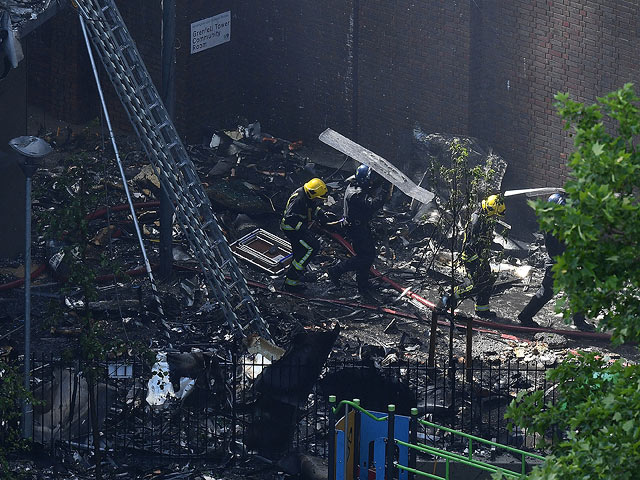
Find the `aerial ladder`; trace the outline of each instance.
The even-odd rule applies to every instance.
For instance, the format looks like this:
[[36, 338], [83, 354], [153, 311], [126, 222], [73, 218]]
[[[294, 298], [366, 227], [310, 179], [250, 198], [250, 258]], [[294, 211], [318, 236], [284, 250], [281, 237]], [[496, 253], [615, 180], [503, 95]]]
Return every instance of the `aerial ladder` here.
[[262, 317], [233, 254], [222, 231], [198, 176], [194, 165], [181, 141], [157, 90], [128, 31], [114, 0], [76, 0], [77, 9], [86, 28], [90, 40], [97, 52], [136, 133], [157, 175], [176, 209], [176, 217], [202, 270], [208, 286], [219, 303], [228, 326], [235, 335], [246, 336], [247, 332], [256, 333], [269, 340], [271, 336], [266, 322]]

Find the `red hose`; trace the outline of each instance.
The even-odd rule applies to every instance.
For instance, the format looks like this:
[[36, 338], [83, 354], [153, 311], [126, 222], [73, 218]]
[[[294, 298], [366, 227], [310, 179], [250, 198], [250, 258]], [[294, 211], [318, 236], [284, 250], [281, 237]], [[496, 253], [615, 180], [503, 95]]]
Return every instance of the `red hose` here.
[[[124, 210], [128, 210], [130, 207], [128, 203], [110, 207], [106, 207], [98, 210], [88, 215], [84, 218], [88, 221], [98, 218], [107, 214], [107, 212], [116, 212]], [[147, 202], [142, 202], [134, 203], [133, 206], [135, 210], [140, 209], [149, 209], [159, 207], [160, 203], [159, 201], [151, 201]]]
[[[115, 206], [100, 209], [84, 217], [88, 221], [98, 218], [107, 214], [107, 212], [116, 212], [129, 209], [129, 204], [123, 204]], [[8, 290], [22, 286], [24, 283], [24, 278], [20, 279], [3, 284], [0, 284], [0, 291]], [[134, 209], [145, 209], [156, 208], [160, 205], [160, 201], [152, 201], [148, 202], [133, 203]], [[47, 264], [41, 264], [31, 275], [31, 279], [34, 280], [44, 273], [47, 267]], [[105, 275], [96, 278], [96, 281], [105, 281], [115, 277], [112, 275]], [[136, 275], [139, 269], [133, 269], [126, 273], [129, 275]], [[145, 272], [143, 268], [141, 272]]]
[[[525, 333], [547, 332], [552, 333], [557, 333], [569, 337], [593, 339], [611, 341], [611, 335], [599, 332], [586, 332], [570, 330], [563, 330], [540, 327], [529, 327], [518, 325], [513, 325], [479, 319], [474, 317], [474, 324], [483, 326], [498, 330], [502, 330]], [[394, 281], [383, 275], [379, 271], [372, 267], [371, 272], [377, 277], [384, 281], [396, 290], [401, 293], [405, 291], [403, 287]], [[346, 248], [351, 254], [355, 253], [350, 243], [343, 237], [335, 232], [324, 230], [324, 231]], [[409, 291], [404, 295], [415, 300], [433, 310], [437, 306], [433, 303], [413, 292]]]
[[[16, 280], [0, 285], [0, 291], [8, 290], [19, 287], [23, 285], [25, 280], [24, 278]], [[42, 264], [35, 270], [31, 274], [31, 280], [33, 280], [40, 276], [46, 269], [47, 265], [46, 264]]]

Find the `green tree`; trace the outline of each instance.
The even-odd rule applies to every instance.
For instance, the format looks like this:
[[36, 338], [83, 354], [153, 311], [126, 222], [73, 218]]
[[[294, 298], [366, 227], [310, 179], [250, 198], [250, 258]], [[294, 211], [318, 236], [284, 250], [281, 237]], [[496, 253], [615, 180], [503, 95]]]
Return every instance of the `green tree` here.
[[[64, 262], [66, 270], [62, 291], [69, 294], [77, 294], [81, 302], [73, 317], [76, 318], [81, 331], [77, 347], [72, 353], [73, 357], [83, 361], [82, 374], [88, 383], [89, 411], [94, 444], [95, 464], [95, 479], [101, 478], [101, 469], [100, 434], [98, 421], [96, 397], [96, 387], [105, 375], [104, 369], [100, 362], [110, 354], [121, 353], [126, 347], [124, 343], [105, 330], [106, 322], [95, 318], [89, 304], [98, 298], [98, 290], [96, 284], [97, 272], [100, 267], [114, 270], [117, 275], [120, 271], [105, 254], [98, 254], [90, 243], [89, 217], [100, 204], [100, 197], [95, 188], [101, 181], [93, 172], [97, 170], [98, 158], [84, 153], [65, 157], [61, 175], [51, 179], [41, 188], [49, 188], [49, 196], [54, 204], [53, 208], [40, 214], [40, 226], [45, 238], [55, 240], [63, 244]], [[59, 305], [52, 304], [52, 314], [59, 314], [61, 309]]]
[[555, 267], [557, 289], [564, 291], [571, 300], [570, 310], [583, 312], [590, 318], [599, 318], [600, 329], [612, 329], [614, 343], [637, 340], [640, 335], [640, 264], [637, 260], [640, 243], [640, 205], [638, 201], [640, 182], [640, 153], [635, 145], [640, 128], [640, 115], [637, 105], [638, 99], [631, 84], [626, 84], [623, 88], [598, 99], [598, 103], [588, 106], [571, 100], [567, 94], [558, 94], [556, 106], [565, 122], [565, 129], [575, 129], [575, 149], [570, 158], [572, 176], [564, 185], [569, 199], [566, 207], [550, 203], [537, 203], [536, 208], [542, 229], [552, 231], [567, 244], [567, 251], [559, 259]]
[[[640, 156], [635, 145], [640, 128], [639, 100], [630, 83], [598, 100], [589, 107], [570, 99], [568, 94], [556, 94], [556, 106], [565, 123], [565, 130], [573, 129], [575, 149], [570, 158], [571, 175], [565, 185], [569, 200], [565, 206], [542, 202], [534, 203], [543, 231], [551, 231], [568, 246], [554, 267], [556, 290], [563, 290], [570, 302], [559, 303], [558, 308], [567, 318], [574, 312], [583, 311], [589, 317], [598, 319], [600, 329], [611, 330], [614, 343], [640, 341], [640, 264], [637, 260], [640, 235], [640, 222], [638, 198]], [[580, 354], [571, 358], [549, 373], [548, 378], [557, 385], [555, 406], [549, 403], [543, 392], [519, 396], [508, 409], [507, 416], [513, 424], [555, 439], [546, 462], [529, 475], [529, 479], [635, 479], [640, 477], [640, 366], [607, 361], [592, 354]]]
[[611, 363], [591, 353], [571, 357], [561, 365], [549, 372], [548, 379], [557, 384], [555, 405], [545, 405], [544, 392], [538, 391], [528, 396], [520, 395], [509, 409], [507, 415], [514, 424], [528, 427], [528, 431], [552, 437], [551, 454], [543, 465], [532, 472], [527, 478], [534, 480], [549, 479], [601, 479], [636, 480], [640, 472], [640, 367], [636, 365], [625, 365], [620, 362]]

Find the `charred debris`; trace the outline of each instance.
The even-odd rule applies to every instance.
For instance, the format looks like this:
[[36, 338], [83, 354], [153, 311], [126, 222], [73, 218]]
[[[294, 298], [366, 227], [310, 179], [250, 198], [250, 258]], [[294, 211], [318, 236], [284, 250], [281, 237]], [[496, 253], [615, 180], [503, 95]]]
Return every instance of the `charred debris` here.
[[[337, 228], [317, 229], [322, 248], [304, 276], [309, 290], [303, 297], [282, 292], [283, 262], [290, 250], [278, 227], [289, 194], [309, 179], [320, 176], [330, 189], [326, 208], [341, 216], [343, 190], [357, 163], [325, 146], [311, 147], [264, 133], [258, 123], [242, 122], [238, 128], [212, 131], [204, 143], [187, 147], [225, 235], [232, 248], [272, 336], [272, 342], [252, 333], [241, 339], [228, 329], [214, 295], [209, 291], [181, 229], [173, 229], [172, 273], [157, 284], [165, 316], [160, 316], [145, 272], [116, 165], [103, 135], [95, 125], [77, 130], [67, 126], [40, 133], [56, 151], [34, 177], [34, 217], [40, 233], [33, 250], [33, 350], [43, 357], [72, 359], [84, 326], [78, 322], [78, 311], [90, 311], [104, 338], [119, 340], [120, 347], [109, 354], [109, 363], [127, 365], [129, 358], [138, 356], [147, 367], [135, 372], [135, 382], [145, 398], [129, 393], [125, 405], [171, 412], [183, 405], [216, 404], [228, 414], [250, 414], [244, 435], [225, 451], [253, 451], [275, 462], [287, 452], [312, 390], [347, 398], [365, 397], [371, 409], [395, 402], [401, 411], [420, 404], [423, 412], [445, 419], [458, 411], [449, 394], [410, 388], [400, 366], [410, 362], [445, 368], [452, 360], [459, 365], [458, 376], [472, 363], [497, 365], [511, 361], [531, 362], [540, 367], [552, 366], [577, 345], [569, 330], [555, 334], [551, 329], [565, 329], [558, 317], [546, 310], [547, 332], [519, 328], [513, 320], [526, 301], [530, 285], [539, 283], [544, 254], [541, 239], [529, 244], [509, 237], [509, 224], [496, 239], [504, 248], [493, 253], [492, 266], [499, 278], [493, 300], [502, 317], [493, 325], [457, 323], [451, 330], [446, 316], [432, 315], [429, 307], [451, 286], [451, 252], [460, 248], [465, 214], [454, 220], [450, 207], [451, 188], [445, 175], [453, 166], [451, 144], [458, 143], [468, 149], [466, 169], [483, 172], [479, 187], [466, 173], [460, 191], [463, 198], [471, 198], [478, 192], [500, 191], [507, 163], [476, 139], [442, 134], [425, 134], [417, 126], [413, 133], [413, 155], [401, 168], [412, 181], [436, 194], [428, 205], [417, 202], [382, 180], [378, 183], [389, 199], [373, 223], [378, 249], [375, 303], [364, 303], [357, 295], [355, 280], [346, 277], [342, 291], [332, 291], [326, 269], [347, 254]], [[43, 360], [34, 395], [46, 401], [33, 435], [43, 443], [73, 437], [78, 444], [88, 435], [85, 426], [73, 425], [73, 411], [89, 390], [74, 364], [50, 376]], [[160, 227], [158, 217], [160, 182], [144, 155], [134, 141], [122, 147], [126, 176], [152, 264], [157, 264]], [[95, 272], [96, 299], [88, 299], [68, 280], [74, 276], [65, 239], [46, 236], [46, 225], [65, 211], [67, 199], [86, 196], [93, 209], [85, 218], [87, 246], [86, 260]], [[20, 354], [23, 262], [4, 259], [0, 273], [0, 355], [15, 362]], [[101, 423], [122, 400], [107, 385], [97, 386], [106, 392], [98, 406]], [[232, 386], [243, 390], [241, 403], [230, 402], [228, 364], [240, 365], [243, 381]], [[502, 382], [538, 389], [538, 382], [505, 374]], [[327, 359], [349, 362], [348, 367], [330, 372], [324, 367]], [[481, 379], [474, 385], [491, 396], [493, 385]], [[80, 161], [85, 175], [69, 183], [69, 173], [79, 168]], [[398, 367], [399, 378], [382, 375], [383, 368]], [[257, 239], [259, 254], [250, 248], [247, 238]], [[417, 303], [407, 292], [414, 292], [429, 302]], [[457, 282], [464, 273], [453, 266]], [[60, 385], [71, 385], [65, 395]]]

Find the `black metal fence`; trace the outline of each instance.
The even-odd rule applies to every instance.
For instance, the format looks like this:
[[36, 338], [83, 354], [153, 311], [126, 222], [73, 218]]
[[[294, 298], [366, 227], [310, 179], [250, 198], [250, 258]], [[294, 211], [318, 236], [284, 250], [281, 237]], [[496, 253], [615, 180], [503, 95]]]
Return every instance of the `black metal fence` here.
[[[525, 363], [488, 364], [478, 361], [468, 369], [463, 365], [429, 367], [419, 362], [398, 361], [388, 366], [364, 365], [358, 362], [328, 360], [319, 379], [308, 378], [309, 366], [301, 364], [280, 369], [277, 376], [263, 374], [269, 363], [245, 358], [208, 362], [193, 370], [194, 386], [181, 373], [159, 374], [158, 369], [139, 361], [97, 362], [90, 365], [53, 359], [34, 358], [32, 374], [34, 395], [37, 401], [33, 408], [32, 436], [35, 441], [52, 448], [60, 444], [89, 449], [97, 441], [103, 449], [115, 452], [134, 451], [144, 454], [183, 457], [226, 457], [230, 452], [278, 454], [288, 449], [298, 449], [322, 456], [327, 456], [328, 395], [336, 395], [338, 400], [358, 398], [365, 409], [386, 412], [387, 404], [394, 403], [398, 415], [409, 414], [410, 408], [417, 406], [421, 418], [458, 430], [518, 447], [536, 448], [536, 438], [519, 429], [509, 433], [504, 415], [507, 405], [521, 391], [543, 390], [547, 401], [555, 402], [555, 388], [547, 383], [544, 366]], [[454, 447], [451, 439], [424, 428], [419, 433], [418, 441], [442, 448]], [[162, 405], [151, 406], [148, 401], [150, 379], [157, 385], [163, 381], [163, 388], [154, 389], [166, 398]], [[171, 389], [179, 395], [186, 389], [191, 393], [183, 398], [170, 395]], [[310, 390], [299, 387], [305, 383], [314, 385]]]

